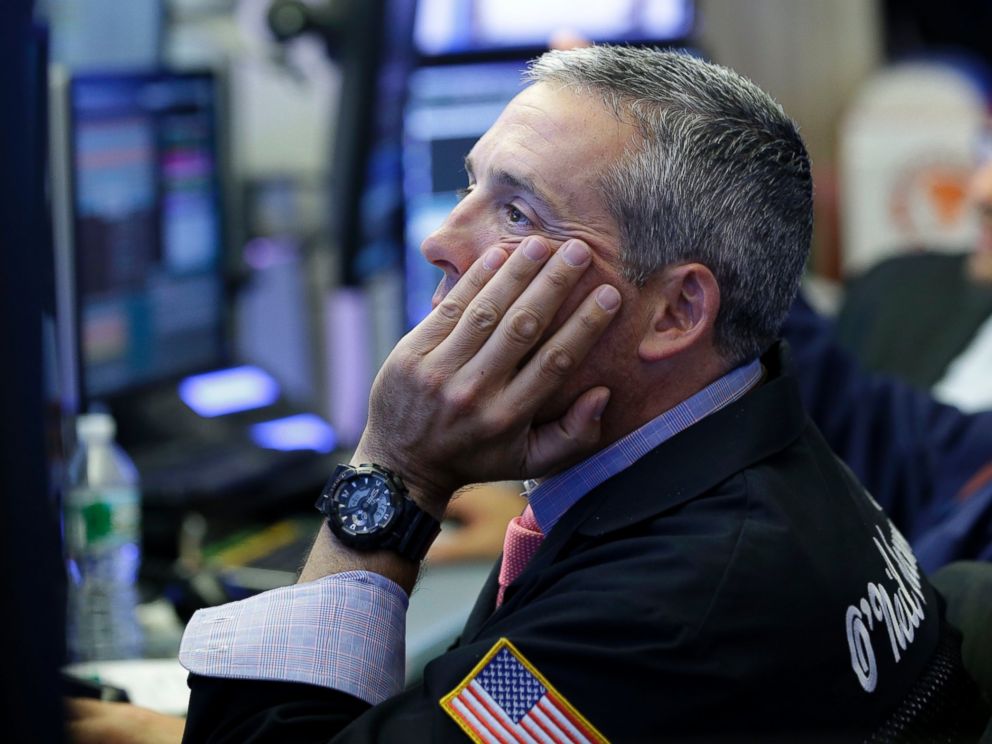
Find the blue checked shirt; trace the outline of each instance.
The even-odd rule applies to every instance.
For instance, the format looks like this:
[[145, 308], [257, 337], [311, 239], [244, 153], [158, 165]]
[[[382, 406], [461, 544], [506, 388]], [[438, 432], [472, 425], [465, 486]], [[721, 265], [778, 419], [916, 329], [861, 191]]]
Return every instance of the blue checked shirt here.
[[686, 400], [582, 462], [563, 472], [539, 483], [528, 481], [528, 501], [542, 530], [546, 535], [569, 508], [598, 485], [629, 467], [642, 457], [665, 441], [707, 416], [740, 398], [759, 382], [762, 372], [761, 363], [757, 359], [733, 370]]
[[[183, 635], [179, 658], [186, 670], [204, 676], [306, 683], [341, 690], [374, 705], [401, 692], [404, 679], [405, 623], [408, 599], [403, 589], [385, 577], [366, 571], [350, 571], [271, 591], [244, 600], [196, 612]], [[528, 493], [538, 524], [546, 534], [572, 505], [599, 484], [627, 468], [664, 441], [739, 398], [759, 382], [762, 370], [758, 359], [736, 369], [668, 411], [579, 464], [540, 483]]]

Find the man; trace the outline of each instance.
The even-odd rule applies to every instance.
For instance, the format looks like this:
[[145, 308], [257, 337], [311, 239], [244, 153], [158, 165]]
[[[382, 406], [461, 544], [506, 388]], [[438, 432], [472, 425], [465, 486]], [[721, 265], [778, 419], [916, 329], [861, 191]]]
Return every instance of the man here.
[[[432, 314], [400, 342], [379, 373], [371, 395], [369, 421], [352, 465], [338, 470], [318, 503], [328, 517], [296, 586], [196, 614], [184, 638], [181, 660], [192, 671], [187, 740], [465, 741], [632, 741], [687, 738], [823, 736], [856, 740], [891, 727], [893, 714], [940, 668], [950, 671], [936, 686], [965, 706], [973, 693], [955, 658], [957, 641], [944, 625], [940, 604], [901, 536], [829, 450], [805, 416], [781, 349], [772, 344], [795, 293], [809, 246], [812, 195], [808, 160], [795, 126], [765, 94], [730, 71], [676, 53], [597, 47], [543, 56], [531, 69], [534, 85], [519, 95], [469, 154], [467, 195], [422, 250], [445, 273]], [[405, 598], [451, 493], [468, 482], [540, 477], [523, 516], [510, 525], [503, 560], [454, 648], [427, 666], [420, 686], [400, 692]]]

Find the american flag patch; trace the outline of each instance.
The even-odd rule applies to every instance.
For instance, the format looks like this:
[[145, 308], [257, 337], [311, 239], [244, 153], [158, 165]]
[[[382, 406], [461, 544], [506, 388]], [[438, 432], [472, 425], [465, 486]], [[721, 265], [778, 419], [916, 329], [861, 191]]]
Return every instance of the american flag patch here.
[[562, 696], [548, 682], [508, 639], [502, 637], [463, 681], [440, 701], [442, 707], [476, 744], [583, 744], [606, 743], [607, 739], [598, 731]]

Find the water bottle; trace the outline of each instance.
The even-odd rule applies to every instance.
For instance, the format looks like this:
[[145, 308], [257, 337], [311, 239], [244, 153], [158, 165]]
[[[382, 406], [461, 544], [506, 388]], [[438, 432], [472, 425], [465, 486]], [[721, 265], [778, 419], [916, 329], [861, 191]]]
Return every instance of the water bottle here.
[[108, 414], [84, 414], [77, 418], [77, 449], [68, 464], [64, 508], [64, 531], [68, 579], [67, 635], [70, 660], [77, 661], [134, 658], [142, 654], [142, 636], [136, 615], [137, 597], [136, 582], [141, 553], [140, 542], [140, 495], [137, 472], [131, 460], [115, 442], [116, 424]]

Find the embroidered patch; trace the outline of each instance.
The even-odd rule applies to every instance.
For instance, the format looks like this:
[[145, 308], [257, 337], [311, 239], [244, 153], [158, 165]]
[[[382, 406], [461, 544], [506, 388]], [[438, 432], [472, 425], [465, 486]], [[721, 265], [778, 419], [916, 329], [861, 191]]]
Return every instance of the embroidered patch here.
[[507, 638], [501, 638], [460, 684], [440, 700], [441, 706], [476, 744], [506, 744], [520, 742], [539, 744], [552, 743], [608, 744], [608, 740], [559, 693], [550, 684]]

